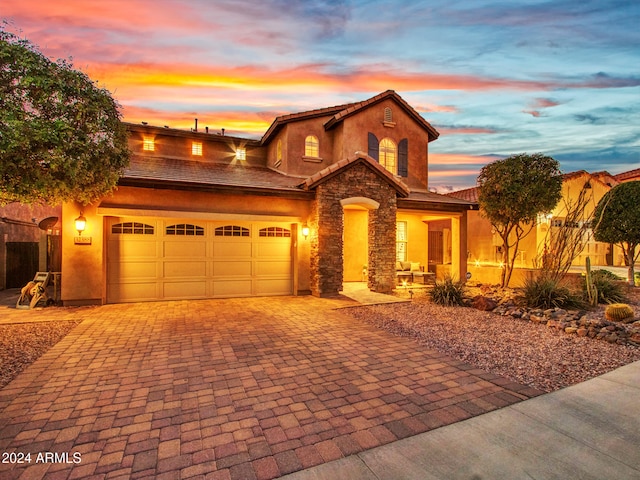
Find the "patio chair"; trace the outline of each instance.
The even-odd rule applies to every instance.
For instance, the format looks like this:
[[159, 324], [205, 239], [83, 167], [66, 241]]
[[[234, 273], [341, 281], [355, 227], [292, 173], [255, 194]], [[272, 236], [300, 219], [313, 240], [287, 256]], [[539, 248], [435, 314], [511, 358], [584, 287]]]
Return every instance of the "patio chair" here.
[[33, 280], [27, 283], [21, 290], [21, 294], [16, 304], [16, 309], [32, 309], [36, 307], [38, 303], [42, 301], [47, 305], [49, 298], [47, 293], [47, 289], [51, 276], [50, 272], [37, 272]]

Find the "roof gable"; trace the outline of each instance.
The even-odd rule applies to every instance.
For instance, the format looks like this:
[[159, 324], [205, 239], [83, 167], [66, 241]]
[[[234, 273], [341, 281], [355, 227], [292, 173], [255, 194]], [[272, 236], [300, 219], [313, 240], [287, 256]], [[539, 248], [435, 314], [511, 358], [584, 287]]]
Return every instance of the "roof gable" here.
[[428, 133], [429, 142], [439, 138], [439, 132], [430, 124], [424, 118], [393, 90], [388, 90], [384, 92], [364, 101], [340, 105], [280, 116], [276, 118], [260, 141], [263, 145], [269, 142], [274, 135], [285, 125], [292, 122], [322, 117], [330, 117], [324, 124], [325, 130], [329, 130], [347, 118], [371, 106], [381, 102], [387, 99], [392, 99], [414, 120]]
[[363, 164], [388, 183], [391, 187], [395, 189], [399, 196], [406, 197], [410, 194], [410, 189], [401, 181], [397, 179], [388, 171], [372, 158], [362, 152], [356, 152], [354, 156], [342, 160], [327, 167], [304, 180], [300, 186], [307, 190], [313, 189], [328, 180], [338, 175], [346, 169], [358, 164]]

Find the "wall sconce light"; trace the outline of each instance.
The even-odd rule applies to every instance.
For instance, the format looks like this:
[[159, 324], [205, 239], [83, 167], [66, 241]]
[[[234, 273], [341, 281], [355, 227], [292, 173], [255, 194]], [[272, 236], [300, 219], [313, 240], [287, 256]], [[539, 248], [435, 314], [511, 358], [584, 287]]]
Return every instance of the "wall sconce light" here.
[[305, 223], [302, 227], [301, 232], [305, 239], [306, 240], [310, 233], [310, 229], [308, 225]]
[[82, 232], [86, 229], [86, 219], [83, 215], [82, 211], [81, 210], [80, 215], [80, 216], [75, 219], [75, 227], [78, 232], [79, 235], [82, 236]]

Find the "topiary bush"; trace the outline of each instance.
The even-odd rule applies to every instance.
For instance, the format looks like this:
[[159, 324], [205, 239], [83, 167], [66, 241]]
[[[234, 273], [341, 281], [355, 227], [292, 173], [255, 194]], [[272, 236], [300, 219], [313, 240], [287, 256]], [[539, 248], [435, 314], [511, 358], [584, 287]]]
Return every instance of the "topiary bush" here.
[[548, 277], [544, 275], [538, 275], [537, 277], [527, 278], [522, 291], [522, 301], [527, 307], [534, 308], [542, 308], [546, 309], [553, 308], [582, 308], [584, 304], [579, 295], [577, 295], [564, 286], [560, 285], [559, 281]]
[[463, 305], [464, 300], [465, 288], [466, 288], [464, 283], [459, 281], [454, 281], [451, 277], [447, 276], [442, 281], [438, 280], [429, 292], [429, 297], [433, 303], [443, 306], [458, 306]]
[[[592, 281], [597, 290], [598, 299], [598, 303], [607, 303], [607, 304], [624, 302], [627, 300], [623, 288], [623, 284], [619, 283], [620, 277], [606, 270], [594, 270], [591, 274]], [[585, 280], [583, 287], [585, 294], [587, 289]]]

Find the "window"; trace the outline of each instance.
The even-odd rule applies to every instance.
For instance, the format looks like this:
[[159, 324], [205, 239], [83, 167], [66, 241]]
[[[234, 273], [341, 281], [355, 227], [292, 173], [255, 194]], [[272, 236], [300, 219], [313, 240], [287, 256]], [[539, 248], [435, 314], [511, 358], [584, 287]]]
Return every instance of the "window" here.
[[274, 165], [276, 168], [280, 166], [282, 162], [282, 141], [278, 140], [277, 144], [276, 153], [276, 161]]
[[247, 237], [251, 235], [248, 228], [238, 226], [234, 225], [226, 225], [228, 226], [217, 227], [214, 232], [215, 236], [224, 236], [229, 237], [227, 236], [240, 237]]
[[396, 145], [393, 141], [388, 138], [385, 138], [380, 141], [379, 146], [379, 163], [386, 169], [393, 174], [396, 174]]
[[407, 261], [407, 221], [398, 221], [396, 224], [396, 261]]
[[246, 149], [242, 147], [238, 147], [236, 151], [236, 159], [239, 160], [246, 160]]
[[280, 227], [267, 227], [259, 230], [259, 237], [290, 237], [291, 235], [290, 230]]
[[308, 135], [305, 140], [305, 156], [319, 158], [319, 145], [318, 138], [313, 135]]
[[196, 236], [204, 236], [204, 228], [202, 227], [190, 224], [175, 224], [177, 225], [166, 226], [166, 235]]
[[155, 149], [155, 143], [153, 138], [148, 137], [144, 137], [143, 140], [143, 151], [154, 151]]
[[192, 141], [192, 155], [198, 156], [202, 156], [202, 142], [198, 142], [194, 141], [193, 143]]
[[154, 226], [136, 222], [124, 222], [122, 223], [112, 225], [112, 229], [111, 230], [112, 234], [124, 234], [147, 235], [154, 235]]

